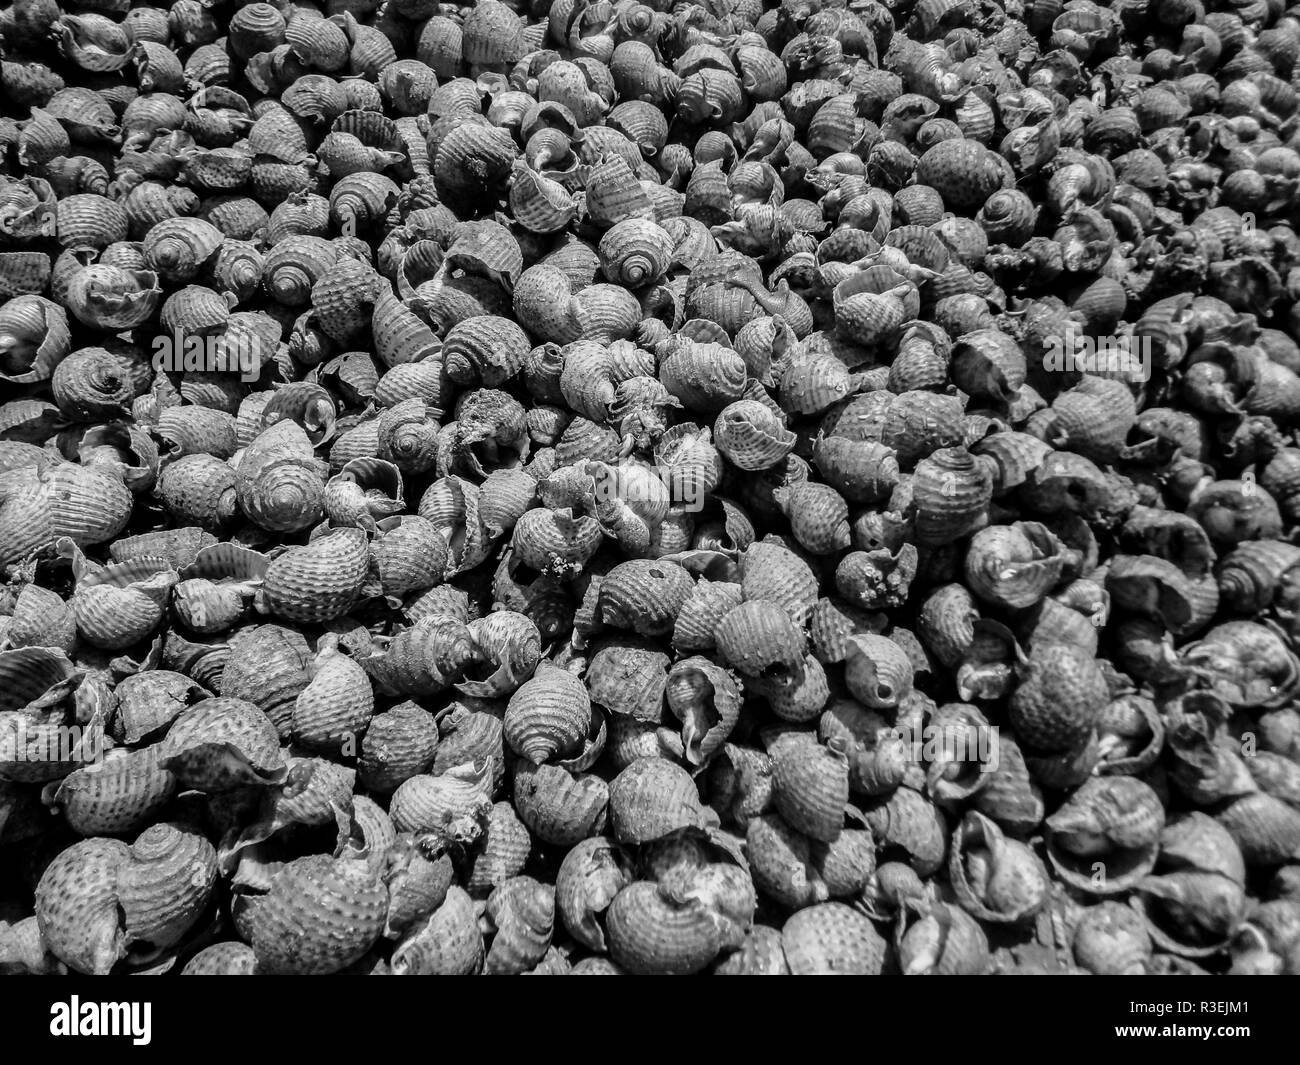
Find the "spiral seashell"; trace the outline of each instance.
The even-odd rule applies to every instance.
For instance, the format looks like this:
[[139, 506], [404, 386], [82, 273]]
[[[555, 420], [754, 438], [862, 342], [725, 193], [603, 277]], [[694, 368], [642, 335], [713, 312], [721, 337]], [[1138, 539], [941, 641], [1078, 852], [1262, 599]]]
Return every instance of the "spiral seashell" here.
[[201, 917], [213, 893], [218, 875], [216, 850], [198, 831], [176, 823], [158, 823], [145, 830], [131, 846], [129, 859], [118, 872], [117, 899], [123, 915], [127, 945], [135, 954], [150, 955], [175, 946]]
[[1203, 639], [1187, 646], [1182, 653], [1185, 662], [1195, 667], [1207, 667], [1211, 689], [1233, 705], [1246, 706], [1273, 706], [1286, 699], [1297, 683], [1295, 658], [1275, 632], [1254, 622], [1226, 622], [1210, 630]]
[[1035, 854], [1023, 843], [1005, 837], [997, 824], [979, 813], [971, 812], [966, 815], [950, 853], [949, 870], [958, 899], [964, 909], [978, 919], [995, 923], [1019, 923], [1032, 918], [1048, 901], [1049, 884], [1046, 870]]
[[738, 400], [723, 410], [714, 426], [714, 437], [720, 451], [739, 468], [752, 471], [767, 469], [779, 462], [794, 447], [795, 435], [783, 426], [766, 406], [753, 400]]
[[537, 765], [556, 757], [564, 758], [577, 750], [591, 725], [591, 703], [585, 685], [565, 671], [549, 667], [516, 689], [507, 707], [504, 724], [506, 741], [516, 753]]
[[667, 272], [673, 260], [675, 242], [669, 233], [653, 221], [640, 217], [623, 219], [611, 226], [601, 238], [599, 250], [603, 275], [612, 283], [631, 288], [639, 288], [659, 282]]
[[114, 538], [125, 526], [131, 513], [131, 496], [119, 478], [98, 470], [70, 464], [58, 464], [42, 467], [25, 467], [9, 474], [4, 501], [0, 506], [0, 558], [6, 563], [17, 561], [53, 544], [59, 537], [66, 537], [80, 548]]
[[355, 741], [356, 735], [367, 727], [374, 713], [374, 701], [369, 679], [362, 668], [340, 652], [335, 638], [327, 637], [322, 639], [316, 658], [311, 667], [311, 680], [297, 696], [290, 723], [293, 738], [308, 749], [337, 750]]
[[522, 329], [507, 319], [492, 315], [470, 317], [454, 326], [447, 334], [443, 342], [442, 355], [448, 376], [458, 383], [469, 386], [479, 383], [488, 387], [497, 387], [517, 372], [523, 365], [529, 349], [528, 340]]
[[155, 746], [133, 751], [110, 751], [99, 764], [74, 770], [54, 787], [48, 800], [63, 816], [70, 827], [81, 835], [90, 837], [108, 834], [125, 835], [145, 828], [165, 808], [176, 792], [177, 784], [172, 774], [161, 766], [159, 748]]
[[841, 750], [809, 744], [797, 744], [775, 750], [773, 757], [773, 796], [776, 809], [790, 826], [813, 839], [829, 843], [837, 839], [843, 830], [844, 809], [849, 793], [848, 762]]
[[989, 948], [986, 936], [980, 925], [962, 909], [947, 903], [937, 903], [921, 910], [916, 921], [906, 928], [898, 942], [899, 960], [904, 974], [953, 974], [970, 975], [982, 972], [989, 961]]
[[532, 969], [540, 963], [549, 949], [556, 908], [555, 889], [549, 885], [544, 885], [530, 877], [518, 876], [503, 882], [492, 893], [487, 902], [486, 915], [495, 933], [486, 960], [486, 972], [500, 974], [519, 974]]
[[1089, 972], [1104, 975], [1129, 975], [1146, 972], [1152, 953], [1152, 943], [1141, 916], [1132, 909], [1117, 902], [1104, 901], [1085, 910], [1075, 929], [1073, 947], [1075, 959]]
[[659, 885], [648, 881], [638, 881], [623, 888], [613, 900], [606, 914], [606, 928], [613, 960], [626, 971], [641, 974], [687, 974], [700, 971], [712, 961], [720, 949], [719, 934], [707, 907], [698, 899], [679, 903]]
[[1300, 819], [1295, 818], [1296, 810], [1285, 802], [1263, 791], [1238, 797], [1219, 813], [1217, 820], [1230, 833], [1240, 849], [1247, 866], [1270, 866], [1286, 860], [1295, 850], [1297, 837], [1300, 833]]
[[27, 384], [49, 379], [59, 362], [72, 350], [66, 315], [61, 307], [38, 296], [20, 296], [6, 303], [0, 310], [0, 357], [3, 361], [3, 378], [15, 384]]
[[732, 677], [705, 658], [695, 656], [676, 663], [668, 674], [665, 691], [669, 709], [681, 723], [681, 740], [684, 760], [693, 765], [703, 765], [726, 740], [739, 717], [741, 700], [740, 687]]

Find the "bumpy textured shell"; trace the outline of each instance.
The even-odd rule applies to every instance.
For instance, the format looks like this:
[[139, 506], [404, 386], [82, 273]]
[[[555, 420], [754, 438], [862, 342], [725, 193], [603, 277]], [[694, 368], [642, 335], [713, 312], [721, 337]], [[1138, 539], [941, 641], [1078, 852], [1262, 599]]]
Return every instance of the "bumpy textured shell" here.
[[250, 902], [245, 927], [261, 971], [297, 974], [323, 974], [336, 972], [360, 958], [382, 934], [388, 902], [387, 892], [380, 878], [362, 863], [318, 855], [293, 861], [272, 878], [267, 894]]
[[452, 885], [442, 904], [423, 922], [415, 926], [394, 950], [392, 961], [393, 973], [400, 975], [472, 975], [481, 971], [485, 954], [483, 938], [479, 928], [473, 901], [463, 889]]
[[842, 903], [827, 902], [806, 908], [791, 916], [784, 926], [781, 934], [783, 950], [791, 972], [796, 975], [879, 975], [883, 966], [887, 945], [869, 919]]
[[526, 682], [511, 696], [504, 719], [505, 738], [512, 750], [537, 766], [554, 758], [565, 758], [578, 750], [590, 727], [592, 718], [591, 701], [585, 685], [572, 674], [547, 664], [530, 680]]
[[1070, 800], [1048, 818], [1048, 857], [1057, 873], [1073, 885], [1092, 894], [1105, 896], [1127, 891], [1153, 869], [1165, 814], [1158, 797], [1150, 787], [1133, 777], [1108, 777], [1090, 779], [1071, 796]]
[[1064, 751], [1076, 747], [1087, 738], [1106, 699], [1106, 685], [1100, 666], [1088, 650], [1064, 644], [1052, 644], [1035, 650], [1025, 668], [1025, 674], [1010, 703], [1010, 719], [1020, 739], [1040, 751]]
[[118, 750], [110, 753], [96, 766], [77, 769], [64, 778], [53, 793], [52, 800], [71, 828], [83, 836], [124, 835], [143, 829], [164, 809], [177, 790], [176, 777], [160, 763], [160, 748], [156, 745], [133, 751]]
[[72, 845], [55, 857], [43, 873], [36, 888], [36, 916], [41, 936], [49, 950], [73, 970], [94, 975], [105, 975], [126, 953], [125, 933], [120, 925], [117, 894], [117, 881], [123, 866], [130, 860], [130, 848], [120, 840], [90, 839]]
[[779, 747], [773, 754], [773, 797], [777, 810], [789, 825], [812, 839], [830, 843], [839, 837], [843, 828], [844, 810], [849, 794], [849, 772], [847, 760], [842, 753], [816, 744], [797, 743]]
[[235, 787], [283, 781], [286, 771], [275, 727], [256, 705], [234, 698], [205, 699], [182, 713], [173, 723], [162, 745], [162, 764], [186, 786], [206, 791], [222, 791]]
[[754, 400], [739, 400], [723, 410], [714, 426], [714, 438], [719, 449], [737, 468], [753, 471], [767, 469], [775, 465], [790, 452], [795, 442], [795, 435], [784, 427], [768, 407]]

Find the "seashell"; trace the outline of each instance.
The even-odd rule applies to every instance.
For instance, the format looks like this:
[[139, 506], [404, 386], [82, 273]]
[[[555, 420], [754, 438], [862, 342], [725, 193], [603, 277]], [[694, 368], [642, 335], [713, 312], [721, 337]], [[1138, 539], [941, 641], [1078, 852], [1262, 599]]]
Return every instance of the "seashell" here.
[[776, 603], [761, 600], [741, 603], [725, 615], [715, 630], [714, 637], [717, 650], [723, 661], [746, 677], [796, 681], [802, 671], [805, 642], [803, 634], [791, 618], [789, 613]]
[[720, 949], [719, 933], [708, 907], [698, 898], [678, 902], [665, 888], [650, 881], [638, 881], [624, 887], [612, 901], [606, 913], [606, 927], [612, 959], [625, 971], [640, 974], [688, 974], [700, 971], [712, 961]]
[[603, 779], [593, 774], [580, 773], [576, 776], [568, 770], [556, 765], [522, 763], [516, 771], [513, 791], [515, 807], [521, 819], [533, 835], [547, 843], [568, 848], [589, 837], [599, 835], [604, 829], [611, 790]]
[[444, 339], [441, 353], [448, 376], [459, 384], [470, 386], [478, 384], [488, 387], [497, 387], [521, 369], [530, 347], [523, 330], [507, 319], [492, 314], [467, 318], [453, 326]]
[[609, 788], [609, 825], [614, 839], [621, 843], [648, 843], [681, 828], [698, 826], [703, 815], [696, 786], [687, 772], [672, 763], [660, 758], [640, 758], [630, 764], [615, 777]]
[[83, 836], [126, 835], [146, 828], [166, 807], [176, 792], [176, 780], [170, 772], [161, 766], [159, 749], [156, 745], [132, 751], [118, 749], [107, 753], [101, 762], [73, 770], [53, 788], [49, 800], [75, 832]]
[[1010, 526], [996, 526], [981, 530], [972, 537], [965, 564], [967, 584], [971, 591], [986, 602], [1015, 609], [1031, 606], [1059, 582], [1064, 559], [1059, 542], [1043, 525], [1036, 523], [1017, 523]]
[[879, 975], [883, 967], [887, 946], [868, 918], [840, 902], [823, 902], [798, 911], [787, 920], [781, 931], [782, 946], [792, 974], [798, 975], [837, 974]]
[[433, 717], [412, 702], [399, 704], [371, 718], [362, 741], [358, 761], [358, 777], [370, 790], [391, 791], [406, 780], [426, 772], [432, 764], [438, 747], [439, 733]]
[[398, 831], [434, 834], [439, 840], [470, 845], [480, 837], [491, 806], [492, 763], [486, 759], [479, 763], [465, 763], [435, 775], [415, 775], [400, 784], [393, 794], [389, 812]]
[[1105, 896], [1129, 890], [1152, 870], [1155, 864], [1160, 831], [1164, 824], [1164, 812], [1154, 791], [1133, 777], [1106, 777], [1087, 780], [1061, 808], [1047, 819], [1048, 834], [1047, 853], [1053, 868], [1063, 880], [1089, 894]]
[[849, 791], [848, 764], [843, 752], [832, 747], [797, 743], [787, 748], [778, 748], [773, 754], [773, 798], [777, 810], [789, 825], [812, 839], [830, 843], [840, 837]]
[[970, 975], [982, 972], [988, 964], [989, 956], [988, 942], [982, 927], [962, 909], [947, 903], [937, 903], [922, 910], [917, 919], [900, 937], [898, 947], [900, 965], [905, 975], [933, 974]]
[[549, 948], [556, 910], [555, 888], [525, 876], [518, 876], [503, 882], [492, 893], [487, 902], [486, 915], [495, 932], [486, 960], [485, 972], [491, 973], [519, 974], [533, 968], [544, 958]]
[[148, 956], [175, 946], [201, 917], [215, 889], [218, 873], [216, 850], [195, 830], [176, 823], [158, 823], [143, 831], [131, 846], [129, 858], [119, 871], [116, 895], [124, 920], [126, 943], [133, 954]]
[[867, 707], [886, 708], [898, 706], [911, 690], [913, 681], [913, 667], [905, 652], [892, 639], [872, 634], [850, 636], [846, 641], [846, 666], [845, 679], [851, 693]]
[[975, 811], [966, 815], [950, 853], [949, 872], [961, 907], [978, 919], [995, 923], [1019, 923], [1030, 919], [1047, 904], [1050, 887], [1046, 869], [1028, 846], [1014, 839], [1007, 839], [996, 823]]
[[925, 876], [942, 867], [947, 847], [947, 833], [942, 817], [937, 808], [918, 793], [907, 788], [899, 788], [863, 812], [877, 839], [888, 845], [899, 847], [908, 855], [909, 863], [918, 874]]
[[563, 184], [531, 169], [522, 162], [516, 162], [509, 190], [509, 202], [512, 214], [521, 226], [533, 233], [548, 234], [563, 231], [578, 215], [578, 205]]
[[183, 712], [175, 719], [162, 744], [160, 759], [162, 767], [171, 771], [184, 786], [208, 792], [219, 792], [232, 788], [281, 783], [286, 772], [274, 725], [255, 705], [239, 699], [224, 697], [203, 700]]
[[1217, 820], [1231, 834], [1248, 866], [1262, 865], [1271, 866], [1284, 861], [1295, 852], [1297, 836], [1300, 832], [1300, 819], [1295, 818], [1296, 810], [1279, 799], [1263, 791], [1238, 797], [1217, 815]]
[[255, 975], [257, 962], [255, 954], [252, 948], [246, 944], [232, 941], [213, 944], [196, 953], [180, 972], [184, 976], [227, 975]]
[[117, 896], [117, 879], [130, 857], [130, 848], [119, 840], [91, 839], [74, 844], [57, 855], [44, 871], [36, 888], [36, 918], [41, 937], [50, 952], [76, 971], [91, 974], [106, 974], [127, 952], [124, 932], [120, 924]]
[[614, 899], [630, 881], [630, 871], [616, 844], [602, 836], [582, 840], [568, 852], [556, 876], [555, 899], [564, 926], [577, 941], [591, 950], [602, 951], [607, 950], [607, 940], [602, 920]]
[[516, 157], [515, 145], [507, 133], [485, 125], [467, 123], [456, 126], [443, 140], [432, 158], [434, 177], [441, 194], [453, 200], [459, 199], [471, 201], [482, 198], [486, 191], [504, 183], [510, 174]]
[[60, 539], [54, 546], [59, 555], [72, 558], [77, 587], [70, 603], [80, 637], [95, 646], [117, 651], [148, 637], [162, 620], [177, 574], [162, 560], [137, 560], [125, 563], [114, 563], [97, 570], [91, 570], [77, 547], [68, 540]]
[[690, 593], [693, 582], [688, 572], [680, 565], [662, 560], [631, 560], [613, 568], [600, 584], [600, 617], [605, 624], [620, 628], [630, 628], [644, 636], [662, 635], [672, 630], [678, 612]]
[[1152, 943], [1141, 916], [1132, 909], [1114, 901], [1104, 901], [1085, 910], [1074, 930], [1073, 950], [1076, 961], [1089, 972], [1105, 975], [1130, 975], [1145, 972], [1152, 953]]
[[726, 740], [739, 717], [741, 706], [741, 689], [734, 679], [707, 659], [695, 656], [678, 661], [668, 673], [665, 692], [669, 710], [682, 722], [681, 739], [684, 760], [693, 765], [703, 765]]
[[292, 861], [272, 877], [267, 894], [251, 901], [244, 920], [260, 971], [321, 975], [341, 970], [362, 956], [382, 934], [388, 905], [387, 891], [379, 877], [360, 862], [317, 855]]
[[537, 766], [558, 756], [562, 758], [577, 752], [591, 725], [591, 702], [584, 684], [570, 673], [553, 667], [548, 667], [516, 689], [507, 707], [504, 723], [506, 741], [515, 752]]
[[488, 821], [466, 880], [466, 888], [473, 894], [487, 893], [522, 871], [527, 862], [532, 844], [528, 831], [516, 815], [508, 802], [497, 802], [488, 815]]
[[1147, 878], [1140, 886], [1143, 910], [1151, 938], [1163, 948], [1183, 956], [1198, 957], [1210, 956], [1234, 932], [1244, 916], [1245, 896], [1242, 884], [1246, 875], [1242, 856], [1230, 834], [1207, 815], [1195, 811], [1169, 822], [1162, 833], [1162, 872]]
[[1195, 667], [1207, 667], [1211, 688], [1231, 704], [1242, 706], [1272, 706], [1285, 699], [1296, 683], [1295, 660], [1276, 633], [1252, 622], [1228, 622], [1210, 630], [1203, 639], [1187, 646], [1183, 652], [1183, 661]]
[[602, 274], [612, 283], [631, 288], [639, 288], [659, 282], [667, 272], [673, 261], [675, 242], [671, 234], [656, 223], [643, 217], [628, 217], [610, 226], [602, 237], [599, 246]]
[[394, 949], [392, 968], [396, 975], [475, 975], [482, 971], [485, 958], [485, 950], [473, 900], [463, 889], [454, 885], [448, 889], [444, 902], [425, 920], [415, 925]]
[[338, 650], [338, 639], [328, 636], [321, 639], [308, 684], [297, 696], [290, 723], [293, 739], [304, 747], [319, 750], [338, 750], [355, 743], [356, 736], [369, 724], [374, 712], [374, 699], [369, 679], [362, 668]]
[[753, 471], [771, 468], [789, 453], [795, 442], [795, 435], [784, 427], [766, 406], [754, 400], [742, 399], [730, 404], [719, 415], [713, 429], [716, 445], [726, 458], [741, 469]]

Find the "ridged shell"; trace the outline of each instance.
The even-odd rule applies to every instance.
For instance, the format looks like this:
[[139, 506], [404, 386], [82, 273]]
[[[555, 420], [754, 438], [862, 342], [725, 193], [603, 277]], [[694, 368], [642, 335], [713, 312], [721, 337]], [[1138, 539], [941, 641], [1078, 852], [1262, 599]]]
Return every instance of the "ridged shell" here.
[[512, 696], [507, 707], [504, 723], [506, 741], [516, 753], [537, 765], [552, 759], [567, 757], [578, 750], [591, 725], [591, 702], [585, 685], [576, 677], [566, 671], [548, 665], [541, 668], [536, 676], [519, 687]]
[[621, 843], [645, 843], [658, 839], [680, 828], [699, 826], [701, 816], [701, 808], [697, 789], [689, 774], [677, 765], [660, 758], [641, 758], [632, 763], [615, 777], [609, 788], [609, 818], [611, 835]]

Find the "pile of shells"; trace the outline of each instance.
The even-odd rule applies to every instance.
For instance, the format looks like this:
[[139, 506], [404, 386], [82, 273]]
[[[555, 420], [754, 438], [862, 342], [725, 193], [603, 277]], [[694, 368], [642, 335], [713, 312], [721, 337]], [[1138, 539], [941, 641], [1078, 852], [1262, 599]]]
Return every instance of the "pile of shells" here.
[[1300, 236], [1300, 11], [1281, 0], [517, 0], [286, 0], [276, 3], [15, 0], [0, 17], [0, 972], [31, 973], [1300, 973]]

